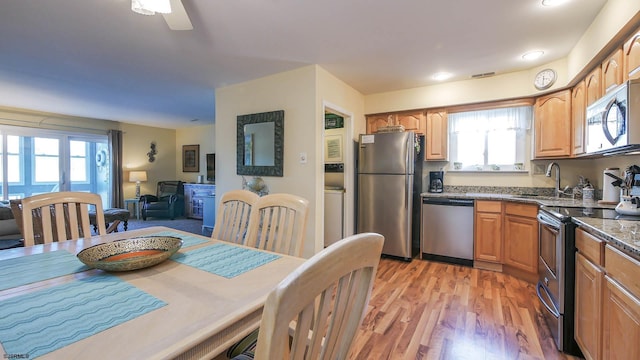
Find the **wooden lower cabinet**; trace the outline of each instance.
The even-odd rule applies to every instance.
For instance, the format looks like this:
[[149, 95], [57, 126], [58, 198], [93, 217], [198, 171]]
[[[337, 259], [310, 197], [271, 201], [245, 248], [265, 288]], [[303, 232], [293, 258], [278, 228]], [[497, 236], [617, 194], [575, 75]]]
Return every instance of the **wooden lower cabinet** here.
[[504, 226], [504, 264], [529, 273], [537, 277], [538, 271], [538, 226], [537, 217], [538, 206], [534, 205], [517, 203], [510, 203], [508, 201], [505, 205]]
[[577, 228], [575, 236], [577, 250], [575, 272], [575, 322], [574, 327], [575, 339], [586, 359], [640, 359], [640, 281], [640, 262], [608, 244], [603, 239]]
[[602, 359], [640, 359], [640, 300], [621, 286], [614, 280], [605, 275], [605, 282], [603, 298], [603, 324], [602, 328], [603, 338], [603, 348]]
[[526, 204], [507, 201], [477, 200], [475, 204], [474, 227], [474, 266], [487, 269], [502, 271], [533, 283], [538, 275], [538, 226], [537, 217], [538, 205]]
[[602, 284], [604, 277], [604, 273], [602, 269], [588, 260], [586, 257], [577, 252], [576, 257], [575, 290], [575, 318], [574, 333], [575, 339], [587, 360], [596, 360], [601, 358], [601, 346], [602, 340], [600, 334], [602, 314]]
[[502, 263], [502, 205], [501, 201], [476, 201], [475, 207], [474, 226], [474, 260], [498, 263]]

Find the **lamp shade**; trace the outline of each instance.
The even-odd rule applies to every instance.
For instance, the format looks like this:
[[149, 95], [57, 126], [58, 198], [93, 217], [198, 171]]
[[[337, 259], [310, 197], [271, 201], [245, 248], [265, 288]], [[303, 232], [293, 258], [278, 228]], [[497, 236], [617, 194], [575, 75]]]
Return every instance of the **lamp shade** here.
[[147, 172], [145, 171], [131, 171], [129, 174], [129, 181], [132, 182], [143, 182], [147, 181]]

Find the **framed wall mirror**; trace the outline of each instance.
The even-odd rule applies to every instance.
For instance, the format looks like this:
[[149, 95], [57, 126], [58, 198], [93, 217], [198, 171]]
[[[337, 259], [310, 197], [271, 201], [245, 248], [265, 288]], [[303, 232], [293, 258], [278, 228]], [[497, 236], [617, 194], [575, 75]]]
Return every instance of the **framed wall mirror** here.
[[284, 110], [244, 115], [237, 116], [237, 174], [242, 175], [265, 176], [283, 176], [283, 155], [284, 133]]

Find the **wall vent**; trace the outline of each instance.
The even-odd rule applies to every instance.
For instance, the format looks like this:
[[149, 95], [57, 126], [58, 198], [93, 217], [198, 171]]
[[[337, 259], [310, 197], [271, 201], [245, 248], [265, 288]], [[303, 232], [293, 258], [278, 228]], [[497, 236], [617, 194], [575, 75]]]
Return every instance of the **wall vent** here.
[[493, 76], [495, 75], [495, 72], [486, 72], [488, 73], [483, 73], [471, 75], [471, 78], [481, 78]]

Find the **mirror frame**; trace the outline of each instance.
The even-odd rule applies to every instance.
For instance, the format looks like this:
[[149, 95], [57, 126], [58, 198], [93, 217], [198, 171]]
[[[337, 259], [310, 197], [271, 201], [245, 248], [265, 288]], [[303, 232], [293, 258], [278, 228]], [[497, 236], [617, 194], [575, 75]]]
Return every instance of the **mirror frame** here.
[[[283, 163], [284, 127], [284, 110], [278, 110], [276, 111], [268, 112], [244, 115], [237, 116], [237, 175], [268, 176], [274, 176], [283, 177]], [[265, 122], [274, 122], [274, 166], [244, 166], [244, 160], [245, 139], [244, 132], [244, 126], [248, 124], [262, 123]]]

